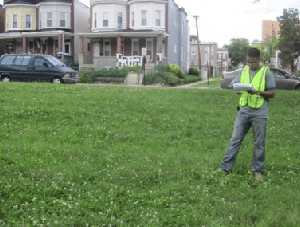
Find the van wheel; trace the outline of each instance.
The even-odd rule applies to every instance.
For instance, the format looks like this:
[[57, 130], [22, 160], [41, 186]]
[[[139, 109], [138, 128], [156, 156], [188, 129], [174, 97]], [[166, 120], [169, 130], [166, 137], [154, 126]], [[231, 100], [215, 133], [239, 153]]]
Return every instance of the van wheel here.
[[2, 75], [1, 81], [4, 82], [10, 82], [11, 81], [9, 76], [5, 76], [7, 75], [3, 76]]
[[63, 83], [62, 79], [59, 77], [55, 77], [52, 79], [52, 83]]

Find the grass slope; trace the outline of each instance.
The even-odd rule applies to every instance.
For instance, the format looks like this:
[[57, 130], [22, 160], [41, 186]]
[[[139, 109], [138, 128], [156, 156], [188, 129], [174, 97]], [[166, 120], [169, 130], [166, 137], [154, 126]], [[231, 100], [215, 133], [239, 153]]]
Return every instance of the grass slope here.
[[238, 98], [232, 91], [218, 90], [181, 89], [84, 86], [45, 84], [0, 83], [0, 101], [1, 105], [0, 124], [1, 147], [0, 154], [0, 225], [9, 226], [213, 226], [298, 226], [300, 220], [299, 177], [299, 150], [300, 106], [299, 91], [278, 91], [277, 96], [270, 104], [267, 145], [267, 160], [265, 169], [264, 182], [256, 182], [251, 172], [251, 160], [253, 147], [251, 132], [245, 139], [232, 174], [228, 175], [214, 175], [229, 143], [235, 118]]

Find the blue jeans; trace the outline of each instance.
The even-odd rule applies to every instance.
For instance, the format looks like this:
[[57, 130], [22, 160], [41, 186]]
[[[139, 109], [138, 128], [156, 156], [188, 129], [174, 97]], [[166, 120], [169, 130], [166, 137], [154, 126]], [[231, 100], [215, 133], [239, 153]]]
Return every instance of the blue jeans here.
[[233, 133], [232, 135], [231, 142], [228, 148], [225, 156], [223, 160], [220, 165], [220, 167], [223, 171], [228, 172], [231, 170], [236, 160], [236, 158], [243, 140], [245, 136], [248, 132], [251, 126], [253, 131], [254, 139], [254, 150], [252, 162], [252, 172], [256, 172], [261, 173], [265, 163], [265, 144], [266, 132], [267, 118], [259, 118], [243, 113], [240, 110], [237, 115]]

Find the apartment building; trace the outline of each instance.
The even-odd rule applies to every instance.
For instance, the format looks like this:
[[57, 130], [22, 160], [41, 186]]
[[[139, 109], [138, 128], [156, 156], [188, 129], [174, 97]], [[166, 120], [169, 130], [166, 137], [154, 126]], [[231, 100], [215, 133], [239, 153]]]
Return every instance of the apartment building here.
[[275, 34], [278, 39], [280, 35], [280, 22], [278, 21], [267, 20], [263, 20], [262, 25], [262, 42], [264, 42], [265, 41], [267, 37], [271, 37]]
[[[220, 70], [218, 69], [217, 54], [217, 43], [209, 42], [200, 42], [199, 47], [200, 47], [201, 65], [201, 75], [204, 80], [208, 76], [212, 77], [217, 75]], [[190, 67], [195, 67], [199, 69], [198, 50], [197, 37], [195, 36], [190, 36], [190, 44], [189, 42], [190, 48], [189, 59]]]
[[[96, 68], [105, 66], [109, 66], [113, 67], [117, 66], [142, 64], [142, 56], [146, 56], [147, 63], [154, 64], [159, 62], [172, 63], [178, 64], [184, 71], [188, 70], [188, 35], [189, 31], [187, 15], [183, 9], [178, 7], [173, 0], [117, 0], [113, 1], [105, 0], [91, 0], [90, 17], [90, 31], [87, 33], [79, 33], [80, 44], [79, 49], [79, 64], [80, 68]], [[86, 48], [84, 42], [88, 42]]]
[[0, 34], [0, 40], [5, 40], [5, 53], [23, 53], [46, 54], [52, 55], [61, 58], [68, 58], [72, 62], [78, 62], [79, 39], [75, 35], [80, 32], [88, 31], [89, 23], [89, 8], [77, 0], [4, 0], [5, 20], [5, 32]]

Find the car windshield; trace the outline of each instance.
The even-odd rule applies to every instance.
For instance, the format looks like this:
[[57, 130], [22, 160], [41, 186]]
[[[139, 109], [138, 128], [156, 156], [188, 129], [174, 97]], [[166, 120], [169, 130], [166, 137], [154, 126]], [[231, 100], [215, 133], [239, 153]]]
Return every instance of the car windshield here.
[[45, 60], [46, 59], [55, 66], [62, 66], [62, 67], [66, 65], [62, 63], [58, 60], [58, 59], [52, 56], [45, 56]]

